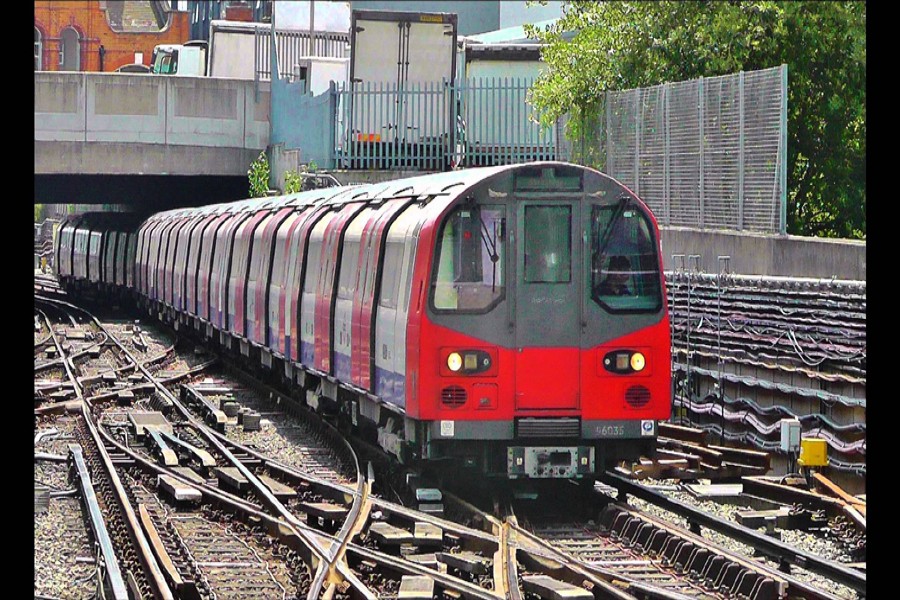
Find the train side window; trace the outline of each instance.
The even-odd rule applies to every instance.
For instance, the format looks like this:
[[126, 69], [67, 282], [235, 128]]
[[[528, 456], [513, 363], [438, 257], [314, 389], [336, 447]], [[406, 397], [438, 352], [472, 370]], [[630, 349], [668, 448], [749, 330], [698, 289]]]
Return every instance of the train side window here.
[[339, 282], [338, 297], [342, 299], [352, 299], [357, 287], [358, 279], [358, 267], [360, 247], [359, 241], [355, 240], [353, 241], [345, 241], [342, 256], [339, 278]]
[[404, 250], [404, 245], [403, 241], [389, 241], [386, 246], [383, 265], [380, 301], [380, 306], [387, 308], [397, 308], [397, 304], [402, 262]]
[[445, 218], [439, 238], [436, 267], [432, 284], [432, 306], [437, 311], [487, 312], [503, 299], [505, 292], [505, 257], [506, 251], [505, 220], [505, 207], [501, 205], [469, 205], [459, 206]]
[[661, 308], [660, 267], [656, 241], [651, 220], [639, 206], [625, 197], [613, 204], [592, 206], [591, 218], [591, 298], [607, 311], [656, 312]]

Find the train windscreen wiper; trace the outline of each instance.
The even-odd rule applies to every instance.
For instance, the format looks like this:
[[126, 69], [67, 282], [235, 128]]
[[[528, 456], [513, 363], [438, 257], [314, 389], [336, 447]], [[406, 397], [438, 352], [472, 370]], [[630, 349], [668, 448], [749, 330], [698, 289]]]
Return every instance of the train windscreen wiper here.
[[615, 212], [603, 233], [599, 242], [598, 256], [601, 257], [605, 254], [606, 249], [609, 243], [616, 225], [624, 212], [628, 201], [628, 196], [621, 196], [618, 200], [618, 205]]

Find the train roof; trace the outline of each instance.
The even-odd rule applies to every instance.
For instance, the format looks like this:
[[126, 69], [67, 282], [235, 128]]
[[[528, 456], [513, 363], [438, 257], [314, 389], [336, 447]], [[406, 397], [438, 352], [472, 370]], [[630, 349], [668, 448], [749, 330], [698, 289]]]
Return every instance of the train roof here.
[[233, 214], [247, 210], [278, 209], [288, 206], [303, 206], [313, 204], [340, 204], [361, 200], [385, 200], [397, 198], [425, 198], [437, 196], [447, 196], [451, 201], [478, 183], [506, 172], [544, 166], [567, 166], [585, 170], [594, 170], [584, 166], [558, 161], [540, 161], [489, 167], [479, 167], [422, 175], [377, 183], [323, 188], [273, 197], [247, 199], [228, 203], [221, 203], [200, 207], [175, 209], [156, 214], [150, 220], [173, 217], [229, 213]]

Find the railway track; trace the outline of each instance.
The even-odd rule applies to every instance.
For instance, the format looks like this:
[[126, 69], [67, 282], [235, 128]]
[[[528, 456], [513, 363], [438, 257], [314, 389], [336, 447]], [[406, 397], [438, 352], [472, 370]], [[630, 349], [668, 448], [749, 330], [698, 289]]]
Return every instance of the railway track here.
[[34, 467], [36, 496], [35, 501], [34, 584], [35, 594], [56, 597], [87, 598], [96, 592], [98, 585], [99, 562], [78, 491], [69, 478], [68, 445], [75, 440], [76, 416], [64, 415], [41, 420], [35, 442], [35, 462]]
[[[113, 598], [126, 600], [130, 593], [144, 597], [161, 599], [173, 597], [162, 577], [158, 567], [150, 552], [146, 539], [138, 525], [127, 499], [125, 490], [112, 463], [108, 452], [91, 418], [88, 405], [84, 401], [82, 386], [75, 375], [73, 360], [51, 326], [51, 335], [77, 401], [72, 408], [81, 418], [74, 419], [73, 442], [68, 449], [74, 463], [80, 485], [84, 514], [88, 515], [95, 545], [99, 546], [102, 559], [102, 585]], [[57, 311], [68, 312], [73, 323], [77, 324], [69, 306], [51, 303]], [[44, 298], [35, 297], [37, 303], [48, 304]]]
[[[482, 525], [475, 528], [372, 496], [373, 473], [347, 477], [346, 465], [326, 434], [295, 424], [286, 414], [306, 412], [288, 399], [226, 372], [199, 371], [183, 378], [172, 388], [133, 356], [136, 395], [125, 403], [108, 397], [89, 401], [108, 452], [123, 471], [128, 495], [142, 523], [151, 522], [156, 533], [154, 558], [162, 565], [170, 562], [165, 578], [177, 597], [189, 597], [187, 580], [201, 597], [280, 597], [278, 593], [320, 598], [444, 597], [490, 600], [529, 598], [641, 598], [732, 597], [739, 592], [749, 597], [835, 598], [774, 569], [728, 553], [615, 502], [593, 526], [569, 524], [556, 530], [521, 527], [516, 519], [469, 512], [466, 521]], [[201, 454], [165, 437], [179, 464], [168, 466], [158, 443], [136, 440], [131, 414], [161, 412], [180, 441], [209, 455], [213, 462], [204, 466]], [[267, 442], [248, 415], [258, 415], [288, 448], [298, 443], [308, 448], [294, 460], [282, 461], [277, 442]], [[171, 481], [169, 495], [193, 489], [200, 500], [190, 506], [175, 504], [161, 490], [162, 475]], [[263, 546], [276, 549], [272, 557], [251, 549], [255, 535], [262, 536]], [[247, 482], [244, 488], [218, 473], [231, 468]], [[225, 414], [225, 404], [237, 404], [242, 422]], [[642, 537], [651, 532], [652, 544]]]
[[[606, 561], [586, 560], [590, 567], [603, 567], [604, 574], [611, 579], [627, 581], [637, 594], [661, 594], [660, 587], [671, 595], [679, 593], [692, 596], [705, 593], [728, 598], [730, 594], [743, 593], [748, 597], [759, 598], [776, 597], [788, 588], [789, 583], [779, 577], [777, 572], [760, 568], [758, 573], [733, 556], [727, 570], [709, 568], [705, 570], [706, 583], [702, 586], [691, 580], [690, 575], [699, 576], [702, 568], [712, 561], [700, 561], [695, 555], [691, 564], [684, 564], [684, 556], [663, 556], [663, 560], [654, 561], [631, 547], [611, 545], [608, 540], [618, 534], [610, 527], [606, 527], [606, 539], [598, 546], [599, 534], [591, 543], [606, 552]], [[510, 590], [534, 589], [547, 584], [544, 579], [525, 576], [514, 578], [518, 583], [508, 582], [497, 586], [498, 578], [485, 576], [495, 570], [487, 566], [495, 561], [480, 554], [474, 556], [468, 555], [466, 578], [477, 583], [481, 587], [506, 593]], [[415, 523], [402, 528], [388, 522], [383, 526], [373, 527], [363, 535], [363, 543], [375, 549], [396, 549], [397, 553], [415, 556]], [[364, 574], [379, 586], [386, 585], [390, 594], [392, 588], [381, 579], [366, 570], [373, 567], [371, 561], [362, 560], [359, 564]], [[827, 598], [833, 596], [803, 587], [798, 581], [789, 584], [802, 591], [802, 597]], [[232, 398], [233, 389], [216, 382], [210, 382], [213, 391]], [[497, 533], [497, 553], [509, 543], [504, 539], [506, 530], [501, 526]], [[510, 579], [511, 568], [501, 569], [500, 581]], [[439, 553], [441, 558], [454, 562], [452, 549], [445, 553]], [[554, 537], [548, 534], [529, 540], [533, 545], [542, 543], [539, 537]], [[680, 578], [673, 575], [680, 568], [688, 574]], [[709, 558], [709, 552], [704, 552], [700, 558]], [[520, 532], [519, 536], [528, 536], [527, 532]], [[419, 521], [420, 529], [426, 521]]]

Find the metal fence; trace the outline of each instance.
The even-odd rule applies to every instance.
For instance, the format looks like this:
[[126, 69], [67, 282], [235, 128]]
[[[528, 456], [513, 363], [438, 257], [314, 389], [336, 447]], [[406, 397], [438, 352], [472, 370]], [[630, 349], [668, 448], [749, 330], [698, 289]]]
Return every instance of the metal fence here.
[[536, 111], [527, 101], [528, 92], [534, 83], [534, 79], [518, 78], [474, 78], [464, 81], [458, 88], [459, 105], [461, 118], [459, 155], [457, 162], [467, 167], [498, 165], [539, 160], [554, 160], [560, 157], [556, 127], [545, 127], [539, 124]]
[[455, 118], [453, 109], [454, 89], [446, 82], [429, 82], [402, 85], [392, 82], [363, 82], [348, 86], [337, 87], [334, 92], [337, 96], [335, 116], [335, 163], [338, 168], [355, 169], [407, 169], [433, 171], [443, 171], [452, 165], [456, 133]]
[[447, 81], [408, 84], [366, 82], [336, 88], [335, 164], [338, 168], [359, 169], [395, 169], [442, 170], [454, 167], [487, 166], [559, 158], [558, 128], [540, 126], [531, 105], [525, 101], [534, 79], [516, 78], [476, 78], [451, 84]]
[[533, 79], [516, 78], [470, 79], [451, 84], [447, 81], [415, 84], [368, 83], [336, 87], [335, 142], [335, 167], [351, 169], [402, 169], [435, 170], [559, 159], [597, 167], [628, 186], [651, 206], [662, 225], [779, 233], [786, 233], [786, 175], [787, 67], [782, 67], [616, 92], [607, 92], [599, 103], [579, 116], [577, 123], [567, 115], [550, 128], [540, 125], [534, 107], [527, 101]]
[[627, 185], [649, 204], [664, 225], [786, 233], [786, 170], [787, 66], [712, 78], [706, 78], [605, 94], [605, 172]]
[[[275, 41], [279, 77], [291, 81], [295, 78], [295, 67], [301, 58], [313, 56], [310, 31], [292, 30], [276, 30]], [[349, 57], [349, 34], [340, 32], [315, 31], [315, 56], [323, 57], [344, 58]], [[272, 29], [259, 27], [254, 30], [255, 68], [258, 80], [268, 82], [271, 78], [270, 51]]]

